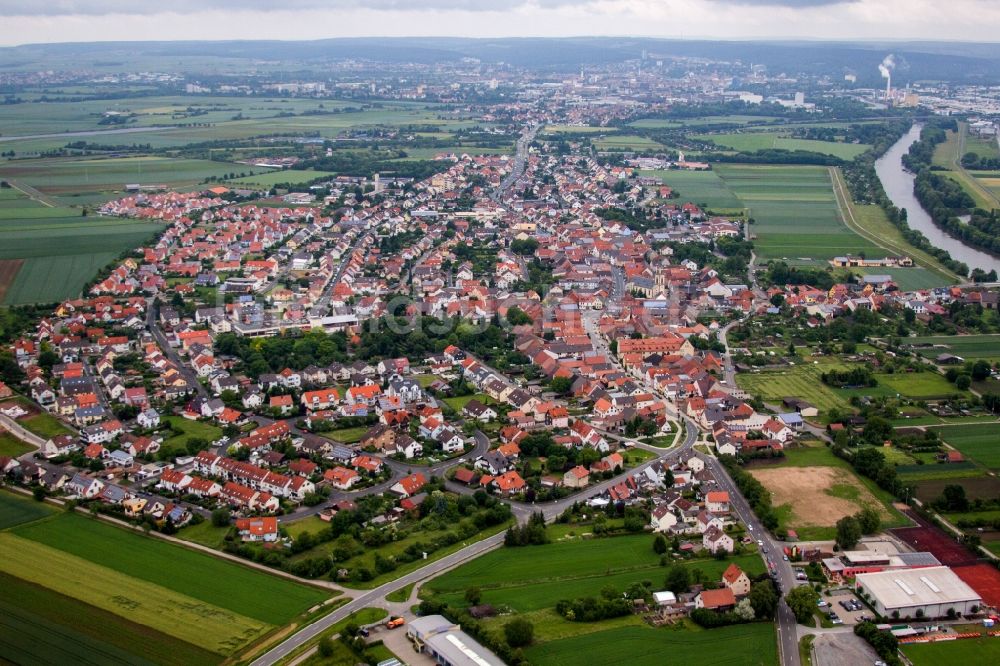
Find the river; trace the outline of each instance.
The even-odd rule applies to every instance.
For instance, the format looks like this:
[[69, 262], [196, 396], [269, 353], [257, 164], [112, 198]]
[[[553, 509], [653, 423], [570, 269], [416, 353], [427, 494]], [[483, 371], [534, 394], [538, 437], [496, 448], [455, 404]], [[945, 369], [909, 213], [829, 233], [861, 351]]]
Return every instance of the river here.
[[1000, 273], [1000, 259], [971, 247], [946, 233], [934, 224], [931, 218], [916, 199], [913, 189], [915, 177], [904, 169], [901, 161], [911, 145], [918, 140], [922, 124], [915, 125], [877, 161], [875, 167], [887, 195], [895, 206], [906, 209], [908, 223], [911, 228], [921, 231], [934, 246], [947, 250], [953, 258], [966, 263], [970, 268], [995, 269]]

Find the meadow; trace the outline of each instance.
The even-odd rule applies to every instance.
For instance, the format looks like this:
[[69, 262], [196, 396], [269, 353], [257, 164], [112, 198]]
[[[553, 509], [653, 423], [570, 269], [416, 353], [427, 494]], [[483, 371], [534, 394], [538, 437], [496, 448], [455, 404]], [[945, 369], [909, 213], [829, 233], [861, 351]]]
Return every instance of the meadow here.
[[944, 441], [958, 450], [965, 456], [992, 470], [1000, 470], [1000, 422], [970, 424], [936, 427], [934, 429]]
[[526, 649], [526, 656], [534, 663], [544, 666], [574, 666], [581, 663], [581, 657], [590, 663], [606, 665], [620, 665], [678, 663], [711, 666], [767, 666], [777, 664], [778, 660], [774, 626], [768, 623], [756, 623], [706, 630], [687, 627], [681, 629], [664, 628], [656, 629], [646, 626], [631, 626], [600, 631], [544, 643]]
[[3, 431], [0, 427], [0, 456], [18, 457], [28, 452], [35, 450], [34, 447], [23, 442], [19, 439], [8, 432]]
[[849, 407], [848, 399], [835, 389], [822, 383], [820, 376], [824, 371], [848, 369], [848, 365], [825, 357], [819, 364], [806, 363], [778, 370], [763, 370], [756, 372], [737, 374], [736, 379], [738, 386], [752, 395], [759, 395], [767, 402], [778, 402], [786, 397], [797, 397], [805, 400], [818, 407], [822, 412], [832, 408], [845, 409]]
[[[571, 537], [541, 547], [521, 548], [504, 548], [493, 551], [431, 581], [422, 589], [447, 602], [461, 605], [464, 590], [475, 585], [481, 589], [484, 603], [509, 606], [518, 612], [530, 612], [553, 606], [561, 599], [595, 595], [602, 588], [609, 585], [622, 591], [634, 583], [650, 579], [657, 586], [665, 572], [651, 546], [652, 538], [649, 534], [595, 539]], [[684, 564], [692, 570], [699, 569], [708, 581], [719, 577], [730, 562], [711, 559], [696, 559]], [[763, 562], [757, 554], [736, 556], [733, 560], [750, 575], [764, 572]]]
[[200, 438], [210, 443], [222, 437], [222, 429], [210, 423], [185, 418], [177, 416], [166, 416], [161, 420], [170, 425], [172, 429], [181, 432], [164, 440], [161, 450], [180, 454], [186, 452], [187, 441], [194, 438]]
[[775, 149], [794, 151], [806, 151], [830, 155], [846, 160], [850, 160], [869, 149], [869, 145], [792, 138], [787, 136], [787, 132], [779, 131], [750, 131], [741, 133], [697, 135], [692, 138], [704, 141], [710, 141], [720, 146], [743, 152], [752, 152]]

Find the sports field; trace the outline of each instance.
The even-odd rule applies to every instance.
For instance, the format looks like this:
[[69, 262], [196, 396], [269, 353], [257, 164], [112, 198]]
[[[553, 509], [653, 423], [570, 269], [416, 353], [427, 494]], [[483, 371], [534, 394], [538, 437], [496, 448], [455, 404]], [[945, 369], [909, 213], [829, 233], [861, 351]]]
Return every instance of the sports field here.
[[740, 133], [699, 135], [692, 138], [704, 141], [710, 141], [720, 146], [744, 152], [775, 149], [793, 151], [807, 151], [830, 155], [846, 160], [850, 160], [869, 149], [869, 145], [792, 138], [787, 135], [787, 131], [749, 131]]
[[582, 663], [609, 665], [656, 665], [670, 663], [712, 666], [770, 666], [778, 663], [774, 626], [769, 623], [755, 623], [707, 630], [693, 629], [655, 628], [644, 626], [633, 626], [611, 629], [552, 641], [526, 649], [526, 655], [532, 663], [541, 666], [576, 666]]
[[957, 664], [974, 662], [987, 663], [1000, 663], [1000, 637], [990, 637], [986, 637], [928, 643], [914, 643], [901, 645], [902, 652], [909, 660], [912, 666], [953, 666]]
[[330, 595], [324, 591], [298, 584], [81, 516], [63, 513], [0, 533], [0, 571], [75, 599], [190, 644], [201, 646], [219, 655], [231, 654], [251, 641], [283, 625]]
[[992, 470], [1000, 470], [1000, 423], [992, 423], [972, 424], [938, 427], [934, 429], [945, 442], [957, 449], [965, 456]]

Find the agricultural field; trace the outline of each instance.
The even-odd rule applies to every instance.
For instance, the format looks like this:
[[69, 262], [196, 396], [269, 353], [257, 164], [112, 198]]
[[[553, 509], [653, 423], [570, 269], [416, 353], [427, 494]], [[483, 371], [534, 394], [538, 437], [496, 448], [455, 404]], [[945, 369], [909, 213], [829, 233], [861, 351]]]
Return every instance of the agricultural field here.
[[78, 295], [86, 282], [121, 253], [147, 242], [155, 232], [163, 228], [161, 224], [82, 215], [82, 210], [59, 206], [48, 207], [23, 195], [12, 197], [6, 194], [15, 190], [5, 188], [4, 206], [0, 207], [0, 293], [3, 297], [2, 303], [10, 305], [43, 302], [53, 302]]
[[632, 127], [643, 129], [658, 129], [688, 127], [698, 127], [727, 124], [736, 125], [758, 125], [772, 123], [780, 118], [773, 116], [763, 116], [732, 114], [730, 115], [720, 115], [704, 116], [696, 118], [671, 119], [659, 118], [647, 118], [634, 121], [628, 125]]
[[[955, 484], [961, 485], [965, 489], [967, 497], [971, 500], [979, 498], [986, 499], [995, 499], [1000, 493], [1000, 481], [995, 477], [985, 475], [981, 472], [965, 470], [966, 474], [959, 476], [921, 480], [918, 473], [915, 485], [915, 496], [923, 502], [932, 502], [941, 496], [945, 486]], [[905, 481], [910, 482], [913, 476], [905, 474], [900, 477]]]
[[826, 260], [838, 255], [866, 253], [877, 254], [884, 251], [873, 243], [852, 232], [843, 222], [838, 210], [829, 169], [824, 167], [802, 166], [717, 165], [716, 169], [726, 185], [742, 202], [755, 222], [751, 227], [757, 254], [763, 260], [782, 258], [794, 262]]
[[232, 173], [268, 173], [274, 170], [239, 164], [193, 159], [181, 159], [162, 156], [108, 158], [45, 158], [34, 160], [22, 160], [0, 165], [0, 177], [32, 187], [47, 195], [66, 198], [70, 204], [74, 195], [100, 193], [110, 196], [121, 196], [127, 183], [158, 184], [179, 188], [190, 188], [210, 177], [220, 178]]
[[613, 134], [606, 136], [602, 136], [593, 140], [593, 144], [594, 148], [600, 151], [624, 151], [635, 150], [644, 151], [665, 149], [667, 147], [648, 138], [634, 135], [620, 135]]
[[917, 353], [926, 358], [933, 359], [944, 353], [955, 355], [967, 360], [985, 359], [991, 362], [1000, 361], [1000, 335], [960, 335], [956, 336], [930, 336], [911, 338], [907, 340], [907, 344], [911, 345]]
[[4, 637], [0, 644], [3, 659], [12, 663], [68, 663], [92, 666], [114, 663], [129, 664], [159, 664], [181, 666], [206, 666], [220, 663], [221, 656], [137, 623], [126, 618], [26, 581], [0, 573], [0, 634]]
[[698, 135], [693, 138], [703, 141], [710, 141], [720, 146], [743, 152], [751, 152], [775, 149], [794, 151], [807, 151], [831, 155], [846, 160], [850, 160], [869, 149], [869, 145], [792, 138], [787, 136], [787, 131], [748, 131], [742, 133]]
[[617, 132], [618, 128], [613, 127], [589, 126], [577, 125], [546, 125], [541, 132], [544, 134], [607, 134]]
[[678, 193], [680, 202], [690, 201], [710, 210], [717, 212], [725, 211], [738, 213], [742, 211], [744, 205], [732, 192], [716, 171], [649, 170], [638, 172], [642, 175], [658, 178], [665, 184], [670, 186]]
[[188, 644], [198, 645], [217, 655], [228, 655], [290, 621], [331, 595], [325, 592], [276, 577], [75, 514], [64, 513], [0, 533], [0, 571], [123, 618]]
[[756, 372], [737, 374], [736, 379], [738, 386], [748, 393], [761, 396], [766, 402], [779, 402], [786, 397], [797, 397], [817, 406], [822, 412], [831, 408], [845, 409], [849, 408], [848, 399], [835, 389], [822, 383], [820, 376], [825, 371], [847, 369], [851, 366], [829, 358], [823, 358], [818, 365], [809, 362], [778, 370], [763, 370]]
[[32, 498], [0, 490], [0, 531], [11, 527], [43, 518], [53, 513], [53, 509], [48, 505], [36, 501]]
[[909, 644], [901, 646], [902, 651], [913, 666], [951, 666], [955, 664], [972, 662], [991, 663], [1000, 662], [1000, 638], [985, 636], [984, 637], [931, 643]]
[[586, 660], [594, 664], [625, 665], [663, 664], [668, 654], [670, 663], [681, 663], [696, 666], [770, 666], [778, 663], [775, 632], [772, 623], [755, 623], [708, 630], [703, 630], [686, 626], [680, 629], [632, 626], [601, 631], [540, 644], [526, 650], [526, 655], [532, 662], [541, 666], [574, 666], [581, 663], [581, 655], [586, 655]]
[[983, 187], [991, 193], [994, 198], [1000, 199], [1000, 172], [992, 171], [973, 171], [968, 173]]
[[228, 187], [235, 188], [263, 189], [286, 183], [296, 184], [308, 182], [318, 178], [335, 176], [334, 172], [329, 172], [310, 170], [300, 170], [287, 169], [283, 170], [275, 170], [224, 181], [223, 184]]
[[938, 427], [933, 428], [945, 442], [961, 452], [966, 457], [992, 470], [1000, 470], [1000, 422], [970, 424]]

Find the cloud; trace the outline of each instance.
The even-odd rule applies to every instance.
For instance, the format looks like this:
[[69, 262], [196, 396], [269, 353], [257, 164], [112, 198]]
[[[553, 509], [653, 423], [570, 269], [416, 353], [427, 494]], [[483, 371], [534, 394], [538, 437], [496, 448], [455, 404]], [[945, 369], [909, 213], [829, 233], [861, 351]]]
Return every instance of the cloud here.
[[[0, 15], [13, 16], [67, 16], [71, 15], [86, 16], [115, 14], [132, 15], [147, 15], [168, 12], [180, 14], [215, 10], [275, 12], [279, 11], [364, 9], [382, 11], [496, 11], [500, 9], [496, 0], [425, 0], [418, 2], [411, 0], [282, 0], [278, 3], [273, 0], [170, 0], [166, 3], [160, 2], [116, 0], [56, 0], [36, 2], [27, 2], [23, 0], [0, 0]], [[515, 0], [501, 9], [511, 9], [527, 6], [546, 8], [555, 8], [571, 5], [587, 5], [591, 0]]]
[[796, 9], [801, 8], [808, 8], [844, 4], [850, 4], [861, 2], [861, 0], [708, 0], [712, 2], [719, 4], [771, 7], [783, 7]]

